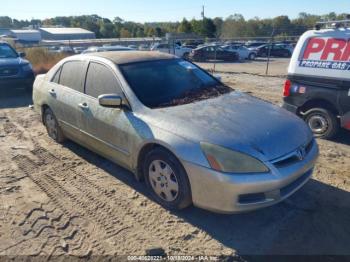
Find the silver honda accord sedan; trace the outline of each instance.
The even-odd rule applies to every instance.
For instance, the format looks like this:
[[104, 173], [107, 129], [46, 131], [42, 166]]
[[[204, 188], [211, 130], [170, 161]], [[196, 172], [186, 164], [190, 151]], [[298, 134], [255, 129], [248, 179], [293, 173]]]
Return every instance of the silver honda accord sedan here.
[[198, 207], [221, 213], [232, 213], [249, 211], [275, 204], [287, 198], [304, 185], [311, 177], [318, 154], [318, 147], [310, 130], [302, 120], [281, 108], [248, 95], [236, 91], [226, 86], [210, 74], [193, 64], [171, 55], [152, 52], [129, 51], [131, 52], [106, 52], [74, 56], [62, 60], [45, 75], [38, 76], [34, 84], [33, 97], [35, 108], [41, 115], [50, 137], [61, 144], [67, 137], [133, 172], [138, 180], [145, 180], [153, 198], [166, 208], [173, 209], [181, 209], [193, 204]]

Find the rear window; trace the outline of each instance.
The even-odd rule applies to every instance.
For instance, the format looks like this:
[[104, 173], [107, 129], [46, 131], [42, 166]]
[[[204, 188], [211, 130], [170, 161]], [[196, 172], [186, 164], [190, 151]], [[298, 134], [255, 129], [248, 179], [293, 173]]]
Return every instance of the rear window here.
[[64, 64], [61, 70], [60, 78], [59, 79], [59, 83], [64, 86], [71, 88], [82, 93], [84, 92], [84, 82], [86, 69], [85, 64], [85, 62], [79, 61], [69, 61]]

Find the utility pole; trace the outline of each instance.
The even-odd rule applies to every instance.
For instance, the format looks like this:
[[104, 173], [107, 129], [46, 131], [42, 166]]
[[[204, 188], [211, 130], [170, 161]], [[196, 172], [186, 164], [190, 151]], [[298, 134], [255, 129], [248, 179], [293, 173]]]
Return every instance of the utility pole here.
[[205, 19], [205, 7], [203, 4], [202, 9], [201, 15], [203, 20]]

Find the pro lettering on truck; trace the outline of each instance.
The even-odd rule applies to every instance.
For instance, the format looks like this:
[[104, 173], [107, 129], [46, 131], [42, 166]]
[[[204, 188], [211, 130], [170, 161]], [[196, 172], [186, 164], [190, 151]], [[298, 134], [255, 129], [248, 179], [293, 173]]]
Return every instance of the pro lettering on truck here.
[[299, 63], [299, 67], [314, 68], [322, 69], [341, 70], [350, 70], [350, 39], [326, 38], [321, 38], [315, 37], [309, 39], [304, 52], [302, 58]]
[[307, 31], [300, 37], [293, 54], [288, 69], [288, 75], [283, 89], [284, 101], [283, 107], [304, 119], [314, 133], [316, 137], [325, 138], [331, 138], [337, 135], [341, 127], [350, 130], [350, 20], [337, 21], [322, 22], [312, 30]]

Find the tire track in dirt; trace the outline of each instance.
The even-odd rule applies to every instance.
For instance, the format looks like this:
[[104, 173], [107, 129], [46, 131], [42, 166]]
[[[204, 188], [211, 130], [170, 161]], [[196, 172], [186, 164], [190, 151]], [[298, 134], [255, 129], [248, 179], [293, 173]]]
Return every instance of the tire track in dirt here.
[[[24, 237], [31, 235], [30, 239], [42, 238], [45, 233], [44, 239], [38, 242], [43, 242], [38, 251], [34, 255], [40, 255], [43, 253], [46, 255], [58, 255], [56, 254], [60, 249], [66, 254], [77, 254], [82, 257], [86, 257], [91, 255], [93, 251], [103, 255], [104, 251], [103, 246], [91, 240], [92, 236], [82, 227], [73, 224], [73, 220], [81, 218], [66, 207], [68, 206], [63, 203], [68, 202], [70, 194], [59, 186], [50, 184], [51, 181], [46, 179], [45, 174], [39, 170], [40, 166], [27, 156], [19, 155], [13, 158], [13, 159], [24, 173], [29, 176], [34, 183], [44, 192], [48, 195], [52, 202], [51, 204], [56, 208], [48, 210], [44, 209], [44, 205], [38, 208], [33, 208], [19, 225], [24, 226], [23, 233]], [[54, 248], [47, 254], [47, 246]], [[54, 241], [50, 245], [49, 240]], [[85, 238], [87, 241], [83, 244]], [[86, 244], [90, 244], [87, 248]]]
[[[128, 234], [128, 231], [132, 231], [132, 234], [137, 236], [136, 242], [140, 244], [144, 241], [150, 243], [154, 242], [146, 230], [135, 221], [136, 213], [130, 211], [130, 207], [121, 204], [121, 201], [111, 201], [112, 197], [112, 193], [105, 189], [93, 183], [82, 175], [77, 173], [68, 166], [64, 166], [60, 159], [57, 158], [43, 148], [37, 148], [31, 152], [40, 161], [36, 162], [28, 157], [21, 155], [14, 157], [14, 159], [21, 170], [31, 178], [35, 184], [37, 184], [61, 210], [65, 210], [65, 216], [70, 217], [75, 216], [88, 219], [98, 231], [104, 234], [92, 237], [96, 240], [91, 244], [98, 254], [102, 254], [106, 253], [111, 254], [115, 253], [114, 246], [122, 246], [125, 241], [125, 236], [120, 238], [120, 234]], [[135, 245], [135, 252], [140, 251], [141, 245]]]
[[[112, 240], [118, 246], [118, 242], [125, 240], [120, 238], [118, 234], [127, 233], [132, 230], [132, 234], [141, 237], [140, 241], [147, 241], [148, 243], [161, 244], [154, 241], [149, 233], [151, 227], [144, 227], [145, 223], [144, 217], [140, 214], [139, 210], [132, 210], [130, 204], [120, 200], [125, 196], [121, 191], [119, 197], [116, 196], [118, 192], [113, 193], [105, 188], [94, 183], [86, 177], [88, 174], [83, 175], [75, 171], [73, 167], [69, 167], [69, 164], [64, 166], [64, 162], [42, 147], [39, 147], [32, 151], [32, 152], [39, 160], [43, 166], [52, 165], [56, 176], [48, 176], [52, 183], [55, 183], [53, 177], [58, 177], [62, 180], [59, 182], [64, 184], [68, 187], [72, 187], [76, 190], [81, 191], [77, 193], [83, 198], [74, 199], [76, 203], [78, 203], [81, 208], [80, 212], [85, 216], [87, 216], [99, 224], [101, 228], [105, 233], [105, 237]], [[135, 246], [135, 251], [141, 251]], [[80, 200], [85, 198], [87, 200]]]
[[[42, 166], [48, 165], [52, 166], [52, 173], [51, 178], [61, 178], [60, 183], [67, 183], [66, 186], [70, 186], [77, 189], [83, 193], [83, 197], [89, 200], [88, 206], [81, 202], [82, 208], [82, 212], [86, 215], [92, 215], [88, 212], [90, 203], [94, 203], [99, 217], [97, 218], [93, 216], [91, 218], [101, 224], [106, 233], [106, 237], [110, 237], [118, 247], [118, 242], [123, 246], [123, 240], [116, 238], [122, 231], [126, 235], [129, 242], [134, 241], [135, 248], [134, 252], [143, 252], [146, 247], [139, 244], [147, 243], [147, 246], [162, 246], [171, 250], [193, 250], [191, 246], [191, 241], [182, 241], [192, 232], [194, 232], [190, 240], [195, 240], [196, 236], [200, 231], [176, 216], [168, 212], [164, 212], [162, 208], [149, 208], [140, 209], [140, 205], [135, 204], [134, 197], [130, 198], [125, 195], [126, 190], [109, 190], [99, 185], [94, 181], [88, 179], [89, 175], [93, 176], [92, 170], [82, 174], [76, 171], [74, 166], [69, 167], [70, 163], [60, 159], [50, 152], [42, 147], [39, 147], [31, 152], [40, 160]], [[176, 236], [171, 234], [165, 235], [161, 233], [161, 229], [171, 232], [177, 232]], [[214, 241], [212, 245], [217, 246], [218, 252], [223, 251], [223, 247], [218, 243]], [[181, 225], [181, 230], [184, 235], [179, 234], [179, 222]], [[124, 221], [132, 222], [126, 224]], [[158, 223], [163, 220], [163, 224]], [[115, 226], [121, 223], [119, 227]], [[205, 237], [205, 241], [209, 239]]]

